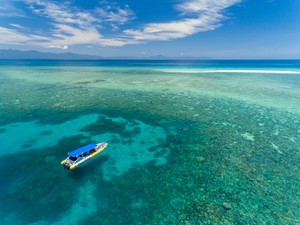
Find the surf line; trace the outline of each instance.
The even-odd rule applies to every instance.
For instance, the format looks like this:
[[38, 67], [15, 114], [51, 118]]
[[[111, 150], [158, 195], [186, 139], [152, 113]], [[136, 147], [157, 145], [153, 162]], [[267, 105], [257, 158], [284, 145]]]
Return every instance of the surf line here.
[[235, 70], [227, 69], [229, 70], [224, 69], [216, 70], [210, 70], [192, 69], [163, 69], [162, 72], [177, 73], [252, 73], [271, 74], [300, 74], [300, 71], [294, 71], [276, 70]]

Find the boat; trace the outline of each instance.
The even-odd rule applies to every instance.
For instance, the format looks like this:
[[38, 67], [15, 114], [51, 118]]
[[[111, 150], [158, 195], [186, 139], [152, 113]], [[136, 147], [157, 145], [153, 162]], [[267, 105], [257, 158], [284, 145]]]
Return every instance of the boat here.
[[68, 170], [72, 170], [82, 163], [95, 156], [101, 152], [106, 148], [108, 144], [104, 142], [103, 142], [96, 144], [97, 143], [92, 143], [77, 149], [73, 151], [68, 153], [68, 157], [60, 163], [64, 166], [64, 168]]

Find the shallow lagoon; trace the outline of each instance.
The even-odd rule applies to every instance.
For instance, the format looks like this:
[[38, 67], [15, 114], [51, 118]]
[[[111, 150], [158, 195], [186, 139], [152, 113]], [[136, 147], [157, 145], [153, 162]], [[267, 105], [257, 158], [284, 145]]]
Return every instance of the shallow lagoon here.
[[[0, 75], [0, 139], [3, 147], [0, 154], [1, 200], [1, 224], [206, 224], [298, 224], [300, 216], [300, 166], [300, 78], [299, 69], [289, 64], [288, 68], [273, 64], [265, 69], [261, 62], [257, 65], [233, 65], [229, 67], [207, 64], [202, 67], [196, 61], [191, 64], [158, 62], [115, 62], [105, 65], [92, 64], [84, 65], [63, 62], [53, 65], [44, 61], [42, 65], [31, 61], [27, 63], [21, 62], [19, 66], [2, 65]], [[59, 164], [68, 152], [92, 141], [107, 141], [109, 145], [102, 155], [73, 171], [65, 171]]]

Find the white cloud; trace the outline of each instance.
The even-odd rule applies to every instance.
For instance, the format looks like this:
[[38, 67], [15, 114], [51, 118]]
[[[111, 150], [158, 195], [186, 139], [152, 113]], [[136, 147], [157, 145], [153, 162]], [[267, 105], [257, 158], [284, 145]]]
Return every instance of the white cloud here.
[[43, 16], [51, 19], [53, 28], [51, 31], [51, 42], [46, 45], [60, 47], [81, 44], [94, 44], [106, 46], [122, 46], [128, 43], [120, 38], [104, 38], [98, 29], [103, 21], [109, 22], [113, 29], [117, 31], [118, 27], [112, 23], [122, 24], [126, 23], [133, 14], [129, 7], [122, 8], [115, 4], [112, 6], [105, 5], [110, 10], [100, 13], [102, 9], [97, 8], [94, 13], [86, 11], [83, 11], [76, 7], [72, 7], [68, 4], [61, 3], [60, 5], [46, 1], [34, 0], [25, 0], [32, 5], [30, 7], [33, 12], [40, 16]]
[[133, 11], [128, 7], [122, 8], [117, 5], [116, 5], [112, 4], [114, 5], [105, 6], [101, 8], [97, 8], [96, 11], [102, 20], [106, 22], [111, 22], [119, 24], [123, 24], [135, 18], [134, 15], [135, 15]]
[[223, 10], [231, 6], [240, 2], [242, 0], [190, 0], [177, 5], [176, 7], [180, 12], [184, 19], [162, 23], [151, 23], [144, 25], [144, 28], [139, 30], [129, 29], [124, 31], [125, 34], [137, 40], [167, 40], [181, 38], [200, 32], [204, 32], [206, 31], [213, 30], [220, 26], [220, 22], [225, 18], [222, 14]]
[[[169, 21], [158, 23], [152, 23], [144, 24], [141, 29], [131, 29], [121, 30], [122, 25], [129, 22], [135, 18], [135, 13], [126, 5], [122, 7], [113, 2], [102, 2], [101, 5], [93, 10], [83, 10], [77, 7], [71, 6], [72, 1], [52, 2], [48, 0], [22, 0], [37, 16], [41, 17], [48, 18], [46, 26], [47, 31], [43, 34], [41, 30], [35, 30], [31, 28], [32, 34], [28, 34], [28, 29], [19, 24], [12, 23], [7, 27], [0, 27], [0, 43], [5, 44], [27, 44], [51, 48], [68, 49], [71, 45], [116, 46], [122, 46], [130, 44], [138, 44], [146, 41], [161, 40], [168, 40], [182, 38], [199, 32], [203, 32], [215, 29], [221, 25], [221, 21], [226, 18], [224, 15], [224, 10], [233, 5], [237, 4], [242, 0], [187, 0], [175, 6], [178, 11], [178, 19], [173, 21]], [[109, 28], [114, 32], [116, 36], [111, 36], [103, 35], [100, 30]], [[5, 6], [12, 8], [12, 4], [7, 4]], [[3, 7], [0, 5], [0, 14]], [[17, 8], [13, 10], [17, 13]]]
[[58, 23], [65, 24], [71, 24], [79, 26], [87, 26], [106, 23], [113, 24], [123, 24], [133, 19], [134, 17], [134, 12], [127, 6], [122, 8], [115, 3], [103, 3], [103, 7], [98, 7], [94, 10], [84, 11], [76, 7], [71, 6], [69, 2], [58, 4], [48, 1], [34, 0], [24, 0], [29, 3], [32, 11], [38, 15], [41, 16], [47, 17]]
[[78, 28], [64, 24], [56, 24], [52, 35], [56, 38], [52, 41], [61, 45], [68, 45], [85, 44], [89, 44], [101, 39], [102, 36], [95, 28], [91, 27], [82, 28]]
[[127, 23], [135, 19], [135, 14], [130, 8], [127, 4], [123, 7], [121, 7], [117, 4], [113, 2], [102, 2], [102, 3], [101, 7], [97, 7], [95, 11], [97, 16], [101, 19], [101, 23], [104, 27], [109, 28], [113, 31], [119, 31], [120, 29], [120, 25], [126, 24]]
[[16, 7], [15, 5], [14, 7], [14, 1], [12, 0], [1, 0], [0, 9], [0, 17], [26, 17], [24, 12]]
[[66, 45], [64, 46], [60, 46], [50, 45], [51, 46], [46, 46], [46, 48], [55, 48], [65, 50], [69, 49], [70, 48]]
[[27, 29], [25, 27], [18, 24], [11, 23], [10, 25], [9, 23], [10, 26], [15, 27], [21, 29]]
[[82, 28], [78, 28], [71, 26], [63, 24], [56, 24], [53, 33], [53, 37], [51, 41], [50, 40], [50, 45], [57, 46], [74, 45], [85, 44], [90, 45], [90, 44], [106, 46], [122, 46], [128, 43], [128, 42], [123, 40], [119, 38], [106, 38], [101, 35], [95, 28], [91, 27]]
[[1, 35], [0, 42], [2, 44], [21, 44], [25, 43], [31, 39], [28, 36], [20, 34], [17, 31], [3, 27], [0, 27], [0, 37]]
[[30, 3], [30, 7], [33, 12], [40, 16], [42, 16], [47, 17], [53, 20], [54, 22], [64, 24], [72, 24], [76, 25], [81, 26], [91, 25], [92, 23], [97, 21], [98, 19], [94, 17], [88, 12], [83, 12], [79, 9], [75, 7], [73, 7], [66, 3], [56, 4], [48, 1], [32, 0], [26, 0], [27, 3]]
[[137, 40], [167, 40], [181, 38], [191, 35], [198, 32], [202, 32], [214, 29], [218, 27], [217, 20], [218, 22], [218, 17], [212, 18], [206, 15], [203, 15], [198, 18], [192, 19], [186, 19], [178, 21], [163, 23], [154, 23], [146, 25], [143, 30], [125, 30], [124, 33], [132, 37]]
[[20, 45], [30, 43], [34, 44], [35, 43], [41, 43], [47, 41], [49, 41], [49, 38], [41, 36], [35, 35], [31, 35], [19, 33], [19, 32], [12, 29], [9, 29], [4, 27], [0, 27], [0, 44], [11, 44]]
[[189, 14], [190, 13], [197, 13], [195, 14], [202, 13], [219, 13], [220, 11], [225, 9], [240, 2], [242, 0], [190, 0], [185, 2], [184, 2], [176, 6], [177, 9], [183, 13]]

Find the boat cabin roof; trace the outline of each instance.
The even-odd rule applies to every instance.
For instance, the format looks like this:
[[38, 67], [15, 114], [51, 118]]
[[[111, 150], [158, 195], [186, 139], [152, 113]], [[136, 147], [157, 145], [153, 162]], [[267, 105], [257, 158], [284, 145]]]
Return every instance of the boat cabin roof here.
[[77, 156], [82, 154], [93, 149], [98, 145], [94, 143], [90, 143], [92, 144], [89, 144], [80, 148], [77, 149], [73, 151], [68, 153], [69, 156], [73, 157], [77, 157]]

